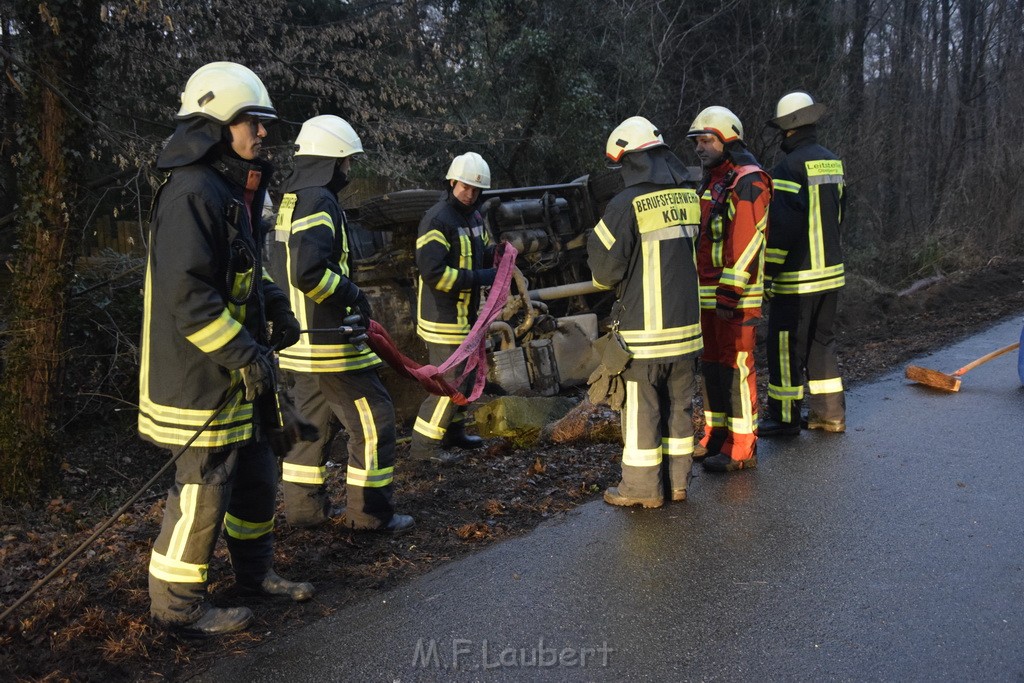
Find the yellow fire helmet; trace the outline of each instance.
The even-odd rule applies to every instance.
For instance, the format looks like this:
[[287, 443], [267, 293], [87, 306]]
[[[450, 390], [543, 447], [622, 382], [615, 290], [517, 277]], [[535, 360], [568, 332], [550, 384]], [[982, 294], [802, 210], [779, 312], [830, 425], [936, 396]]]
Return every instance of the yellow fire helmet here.
[[783, 96], [778, 102], [776, 108], [775, 118], [769, 121], [769, 124], [781, 130], [789, 130], [817, 122], [827, 109], [825, 105], [815, 101], [809, 93], [802, 91], [794, 91]]
[[489, 189], [491, 180], [489, 166], [479, 154], [474, 152], [467, 152], [454, 158], [445, 177], [449, 180], [460, 181], [467, 185], [483, 189]]
[[611, 133], [606, 144], [606, 155], [613, 163], [618, 164], [621, 160], [622, 156], [628, 153], [651, 148], [665, 144], [664, 140], [658, 129], [648, 120], [641, 116], [633, 116], [620, 123]]
[[227, 125], [239, 114], [244, 112], [268, 119], [276, 119], [277, 115], [265, 86], [258, 76], [245, 66], [231, 62], [212, 62], [197, 69], [189, 79], [181, 96], [181, 106], [177, 114], [178, 120], [199, 116]]
[[295, 141], [298, 146], [296, 156], [310, 156], [343, 158], [364, 152], [359, 136], [348, 122], [336, 115], [320, 115], [307, 120], [303, 124]]
[[710, 106], [701, 111], [694, 120], [686, 137], [695, 137], [701, 135], [715, 135], [724, 144], [743, 139], [743, 126], [737, 116], [730, 110], [721, 106]]

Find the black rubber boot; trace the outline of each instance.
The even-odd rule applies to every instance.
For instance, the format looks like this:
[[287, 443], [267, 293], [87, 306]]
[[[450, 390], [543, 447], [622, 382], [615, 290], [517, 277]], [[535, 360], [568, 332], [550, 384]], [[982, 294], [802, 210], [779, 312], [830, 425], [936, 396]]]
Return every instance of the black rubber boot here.
[[610, 487], [603, 493], [603, 498], [605, 502], [611, 505], [627, 507], [637, 505], [641, 505], [645, 508], [658, 508], [662, 506], [664, 502], [663, 497], [649, 498], [636, 498], [625, 496], [619, 493], [619, 487]]
[[705, 471], [714, 472], [730, 472], [745, 469], [752, 469], [757, 467], [757, 458], [756, 453], [749, 458], [744, 460], [735, 460], [724, 453], [719, 453], [703, 460], [702, 464]]
[[465, 430], [464, 421], [452, 422], [441, 441], [441, 446], [445, 448], [455, 447], [466, 449], [477, 449], [483, 447], [484, 441], [481, 437], [467, 434]]
[[251, 594], [269, 597], [288, 597], [297, 602], [307, 601], [313, 597], [315, 589], [311, 583], [290, 581], [279, 576], [271, 569], [259, 585], [254, 587], [243, 587], [243, 591]]
[[193, 638], [211, 638], [236, 632], [243, 630], [249, 626], [253, 619], [252, 611], [245, 607], [220, 608], [216, 607], [209, 607], [198, 620], [187, 624], [169, 624], [158, 622], [173, 632], [184, 637]]
[[801, 429], [800, 424], [795, 422], [789, 423], [770, 418], [758, 422], [758, 429], [757, 433], [759, 437], [790, 436], [799, 435]]

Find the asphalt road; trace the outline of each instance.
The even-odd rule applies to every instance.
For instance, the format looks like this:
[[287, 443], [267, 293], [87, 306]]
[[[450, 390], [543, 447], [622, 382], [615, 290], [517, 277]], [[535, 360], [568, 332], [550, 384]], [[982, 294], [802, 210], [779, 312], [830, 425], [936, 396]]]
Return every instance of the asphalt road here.
[[[1024, 467], [1024, 392], [1016, 373], [1017, 354], [1006, 355], [968, 373], [958, 394], [945, 394], [908, 384], [899, 370], [848, 392], [848, 433], [841, 435], [805, 432], [796, 438], [760, 442], [758, 470], [696, 478], [689, 501], [652, 510], [612, 508], [597, 500], [533, 532], [449, 564], [385, 594], [349, 608], [240, 657], [228, 657], [199, 680], [219, 683], [275, 681], [466, 681], [487, 680], [618, 681], [742, 680], [1001, 681], [1024, 679]], [[947, 372], [1019, 338], [1021, 322], [1018, 317], [915, 363]]]

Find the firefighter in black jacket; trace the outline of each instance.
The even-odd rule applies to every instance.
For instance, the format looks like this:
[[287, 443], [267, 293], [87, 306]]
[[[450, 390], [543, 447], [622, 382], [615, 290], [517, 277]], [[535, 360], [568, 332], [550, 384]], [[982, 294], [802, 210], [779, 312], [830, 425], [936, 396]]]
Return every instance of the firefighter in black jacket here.
[[[289, 373], [298, 410], [319, 428], [319, 441], [297, 443], [283, 460], [282, 474], [285, 508], [289, 523], [299, 526], [316, 526], [333, 514], [326, 492], [326, 459], [332, 414], [336, 415], [348, 433], [347, 505], [342, 522], [350, 528], [396, 533], [413, 527], [412, 517], [394, 513], [392, 502], [396, 426], [393, 403], [376, 370], [383, 362], [364, 344], [353, 344], [339, 333], [313, 332], [279, 354], [281, 368]], [[298, 135], [295, 170], [282, 186], [284, 193], [270, 249], [271, 272], [276, 282], [286, 283], [292, 307], [304, 329], [337, 329], [349, 315], [359, 314], [365, 327], [373, 314], [367, 296], [352, 281], [348, 227], [336, 194], [347, 185], [353, 155], [363, 153], [362, 142], [349, 123], [334, 115], [321, 115], [305, 121]]]
[[[448, 359], [469, 333], [475, 321], [480, 303], [481, 289], [494, 283], [496, 269], [487, 265], [493, 263], [495, 247], [479, 212], [481, 191], [490, 187], [490, 173], [488, 165], [478, 153], [469, 152], [455, 157], [446, 176], [451, 186], [445, 197], [427, 211], [419, 226], [416, 247], [416, 261], [419, 272], [417, 319], [417, 334], [426, 344], [431, 365], [439, 365]], [[438, 449], [452, 447], [471, 449], [483, 446], [482, 438], [465, 432], [465, 408], [455, 405], [449, 397], [429, 395], [421, 405], [412, 433], [411, 458], [428, 459], [439, 457]], [[472, 374], [460, 388], [464, 393], [472, 385]]]
[[[313, 585], [282, 580], [272, 569], [277, 470], [274, 455], [264, 439], [251, 401], [274, 390], [274, 371], [267, 346], [284, 346], [297, 340], [299, 327], [281, 290], [262, 277], [257, 221], [272, 169], [258, 158], [266, 122], [277, 117], [265, 87], [253, 71], [232, 62], [205, 64], [191, 76], [182, 94], [177, 128], [158, 159], [158, 166], [171, 174], [157, 196], [150, 228], [141, 348], [139, 430], [143, 438], [177, 452], [212, 417], [212, 422], [177, 460], [174, 484], [169, 490], [162, 527], [153, 547], [149, 568], [150, 610], [155, 622], [190, 636], [207, 637], [244, 629], [253, 618], [249, 608], [217, 608], [206, 603], [207, 571], [218, 536], [223, 529], [237, 583], [245, 592], [287, 596], [300, 601], [312, 597]], [[266, 339], [267, 319], [274, 326], [274, 337]]]
[[772, 295], [768, 320], [768, 415], [758, 428], [761, 436], [792, 435], [799, 434], [805, 381], [808, 389], [806, 428], [834, 432], [845, 432], [845, 399], [836, 355], [834, 325], [839, 290], [845, 283], [841, 235], [846, 199], [843, 163], [835, 154], [817, 143], [816, 124], [826, 108], [805, 92], [797, 91], [783, 96], [777, 104], [776, 117], [769, 123], [783, 132], [782, 150], [787, 154], [772, 172], [775, 193], [770, 208], [766, 261], [766, 288]]
[[604, 491], [604, 500], [611, 505], [661, 507], [666, 497], [678, 502], [686, 499], [694, 447], [691, 403], [695, 384], [695, 360], [702, 348], [699, 295], [694, 246], [700, 223], [700, 207], [695, 185], [681, 161], [669, 150], [657, 129], [645, 117], [631, 117], [614, 129], [607, 142], [606, 154], [613, 164], [620, 164], [625, 188], [609, 202], [603, 216], [588, 238], [588, 260], [595, 287], [618, 290], [612, 312], [614, 325], [633, 357], [623, 373], [627, 393], [622, 413], [623, 450], [621, 483]]

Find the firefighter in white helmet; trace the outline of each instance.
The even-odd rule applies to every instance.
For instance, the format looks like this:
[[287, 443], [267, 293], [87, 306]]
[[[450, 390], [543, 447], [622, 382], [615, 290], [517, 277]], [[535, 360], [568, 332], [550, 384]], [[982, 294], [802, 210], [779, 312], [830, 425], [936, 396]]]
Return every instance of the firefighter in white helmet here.
[[[480, 304], [481, 289], [493, 284], [496, 274], [494, 266], [495, 244], [484, 223], [480, 210], [482, 190], [491, 187], [490, 167], [478, 153], [468, 152], [454, 157], [446, 175], [449, 187], [445, 197], [427, 211], [419, 225], [416, 247], [416, 263], [419, 271], [417, 317], [417, 334], [426, 344], [431, 365], [441, 365], [470, 333]], [[411, 441], [411, 457], [418, 459], [439, 459], [445, 462], [456, 461], [459, 456], [440, 450], [450, 448], [474, 449], [483, 446], [482, 438], [467, 433], [465, 427], [465, 408], [455, 405], [449, 397], [430, 395], [422, 403], [415, 422]], [[471, 374], [460, 388], [466, 394], [474, 379]]]
[[844, 166], [840, 158], [817, 142], [816, 124], [826, 108], [804, 91], [794, 91], [780, 98], [770, 124], [783, 132], [781, 147], [785, 155], [772, 171], [775, 193], [771, 205], [766, 264], [772, 295], [768, 319], [768, 416], [760, 425], [761, 436], [797, 435], [801, 428], [801, 403], [807, 406], [806, 428], [835, 432], [845, 432], [845, 398], [836, 352], [834, 325], [839, 292], [845, 281], [841, 233], [846, 201]]
[[[245, 592], [285, 596], [301, 602], [313, 596], [313, 585], [282, 580], [271, 567], [278, 464], [264, 436], [271, 432], [256, 406], [273, 399], [274, 371], [268, 347], [282, 348], [298, 339], [299, 327], [281, 290], [262, 275], [260, 215], [271, 169], [259, 156], [268, 121], [277, 117], [265, 86], [253, 72], [238, 63], [218, 62], [204, 65], [191, 76], [182, 94], [177, 127], [156, 163], [170, 175], [157, 194], [149, 230], [148, 270], [145, 281], [140, 371], [139, 432], [143, 438], [176, 452], [195, 439], [177, 460], [175, 478], [168, 495], [162, 526], [152, 550], [149, 566], [150, 612], [157, 623], [191, 636], [208, 637], [240, 630], [249, 624], [253, 615], [247, 607], [223, 608], [210, 606], [206, 600], [208, 566], [222, 528], [237, 582]], [[269, 339], [265, 330], [268, 319], [275, 329]]]
[[[700, 211], [695, 178], [690, 177], [684, 165], [666, 145], [660, 131], [647, 119], [636, 115], [619, 124], [607, 138], [606, 155], [610, 162], [619, 166], [625, 188], [610, 200], [602, 217], [588, 238], [588, 262], [595, 287], [616, 292], [611, 324], [631, 357], [625, 362], [621, 353], [604, 354], [599, 370], [591, 377], [591, 399], [602, 400], [600, 395], [622, 380], [625, 397], [621, 408], [623, 444], [621, 482], [603, 492], [605, 502], [618, 506], [660, 507], [666, 500], [686, 501], [694, 449], [692, 411], [696, 358], [701, 349], [698, 287], [694, 256]], [[618, 403], [612, 396], [603, 399], [616, 407]]]
[[[285, 509], [289, 524], [304, 527], [318, 526], [332, 516], [343, 517], [340, 510], [332, 508], [326, 492], [326, 458], [330, 442], [332, 416], [336, 416], [347, 432], [346, 506], [342, 521], [349, 528], [397, 534], [414, 526], [411, 516], [395, 513], [392, 503], [396, 430], [394, 405], [377, 372], [382, 362], [365, 344], [355, 344], [337, 333], [320, 332], [303, 335], [299, 342], [279, 352], [280, 366], [286, 373], [299, 411], [319, 428], [318, 441], [297, 443], [283, 460], [282, 475]], [[335, 115], [320, 115], [307, 120], [298, 132], [294, 171], [282, 184], [283, 195], [270, 248], [271, 272], [276, 282], [286, 283], [291, 303], [303, 329], [338, 329], [355, 313], [365, 329], [373, 314], [367, 295], [352, 281], [348, 225], [337, 195], [348, 183], [354, 156], [363, 153], [362, 141], [348, 122]]]
[[701, 186], [701, 230], [697, 259], [700, 282], [702, 332], [704, 336], [703, 361], [705, 434], [700, 444], [708, 451], [702, 463], [706, 471], [725, 472], [756, 467], [757, 409], [758, 405], [754, 361], [756, 322], [761, 314], [765, 238], [772, 181], [744, 144], [742, 122], [727, 108], [714, 105], [699, 112], [688, 131], [705, 173]]

